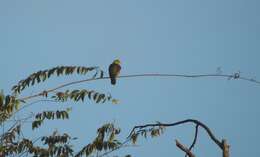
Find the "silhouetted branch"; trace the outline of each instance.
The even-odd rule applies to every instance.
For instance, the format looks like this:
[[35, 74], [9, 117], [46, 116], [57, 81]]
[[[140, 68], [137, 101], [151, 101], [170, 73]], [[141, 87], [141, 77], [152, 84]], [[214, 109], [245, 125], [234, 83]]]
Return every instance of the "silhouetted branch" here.
[[193, 119], [185, 119], [187, 120], [180, 121], [173, 123], [158, 123], [150, 124], [140, 125], [133, 127], [133, 128], [127, 138], [130, 139], [132, 136], [134, 134], [139, 131], [139, 130], [144, 129], [148, 127], [170, 127], [179, 125], [187, 123], [192, 123], [196, 124], [195, 132], [195, 136], [192, 144], [188, 150], [189, 152], [194, 147], [197, 140], [198, 130], [199, 127], [203, 128], [207, 133], [212, 141], [221, 149], [223, 153], [223, 157], [229, 157], [229, 146], [226, 141], [227, 140], [222, 140], [220, 143], [220, 140], [218, 140], [209, 128], [203, 123], [197, 120]]
[[193, 123], [197, 125], [203, 127], [201, 128], [205, 129], [210, 138], [222, 149], [223, 149], [222, 143], [216, 138], [212, 132], [206, 125], [199, 121], [194, 119], [185, 119], [187, 120], [180, 121], [173, 123], [160, 123], [150, 124], [135, 126], [131, 131], [128, 137], [129, 139], [136, 129], [142, 129], [148, 127], [154, 127], [158, 126], [169, 127], [175, 126], [187, 123]]
[[[195, 132], [194, 139], [190, 147], [189, 148], [190, 152], [192, 149], [195, 145], [197, 140], [198, 134], [198, 129], [199, 125], [197, 124], [195, 127]], [[186, 156], [189, 154], [184, 155]]]

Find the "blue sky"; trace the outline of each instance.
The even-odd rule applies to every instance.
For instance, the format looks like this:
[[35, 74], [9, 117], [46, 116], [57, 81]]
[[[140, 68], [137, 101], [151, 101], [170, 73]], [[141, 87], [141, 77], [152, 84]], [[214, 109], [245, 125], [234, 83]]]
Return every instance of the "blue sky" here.
[[[60, 0], [53, 1], [49, 0], [42, 1], [24, 0], [0, 1], [0, 52], [1, 56], [0, 69], [2, 73], [0, 79], [0, 87], [8, 94], [12, 85], [35, 71], [46, 69], [59, 65], [69, 65], [100, 66], [104, 71], [115, 58], [119, 58], [122, 62], [121, 75], [143, 73], [203, 74], [208, 73], [215, 73], [217, 68], [221, 67], [223, 72], [228, 74], [240, 71], [244, 77], [260, 78], [259, 65], [260, 52], [260, 28], [259, 12], [260, 2], [256, 0], [165, 0], [161, 1], [145, 0], [76, 1]], [[260, 99], [259, 94], [260, 86], [244, 81], [209, 78], [197, 79], [171, 78], [150, 78], [119, 79], [117, 86], [111, 86], [108, 80], [85, 83], [74, 87], [93, 89], [100, 91], [109, 92], [121, 101], [119, 105], [108, 103], [100, 105], [89, 102], [84, 103], [52, 104], [38, 104], [28, 108], [26, 112], [56, 109], [62, 107], [73, 107], [70, 120], [65, 122], [46, 122], [42, 130], [30, 132], [30, 123], [25, 129], [25, 134], [35, 137], [41, 133], [49, 134], [55, 129], [68, 132], [81, 139], [75, 142], [76, 149], [88, 143], [95, 135], [95, 129], [104, 123], [113, 121], [122, 128], [123, 134], [127, 135], [131, 128], [135, 125], [158, 121], [165, 122], [173, 122], [189, 118], [193, 118], [203, 121], [213, 130], [217, 137], [227, 139], [231, 146], [231, 154], [236, 157], [249, 156], [255, 156], [260, 153], [258, 146], [260, 126], [258, 121], [260, 110], [259, 105]], [[133, 154], [133, 156], [183, 156], [182, 152], [175, 147], [173, 139], [179, 139], [185, 144], [190, 144], [194, 133], [192, 125], [168, 129], [163, 136], [155, 139], [141, 140], [138, 147], [121, 150], [119, 154]], [[200, 131], [198, 143], [194, 151], [197, 156], [206, 156], [219, 157], [221, 153], [213, 142], [209, 140], [204, 131]], [[61, 83], [81, 79], [77, 76], [52, 79], [36, 88], [30, 88], [25, 91], [25, 95], [34, 93], [41, 89], [46, 89]]]

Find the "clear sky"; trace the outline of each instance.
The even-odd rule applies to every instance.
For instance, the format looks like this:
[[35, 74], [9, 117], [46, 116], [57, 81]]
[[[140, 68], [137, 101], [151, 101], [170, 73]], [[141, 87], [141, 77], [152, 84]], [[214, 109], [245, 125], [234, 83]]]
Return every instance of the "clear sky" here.
[[[122, 61], [121, 75], [143, 73], [201, 74], [210, 73], [215, 73], [217, 68], [221, 67], [223, 73], [232, 73], [240, 71], [243, 76], [260, 79], [259, 67], [260, 49], [260, 0], [254, 0], [123, 0], [106, 0], [94, 1], [80, 0], [76, 1], [62, 0], [46, 0], [42, 1], [28, 0], [8, 0], [0, 2], [0, 69], [1, 73], [0, 82], [0, 88], [9, 94], [11, 86], [35, 71], [46, 69], [59, 65], [69, 65], [98, 66], [105, 70], [116, 57]], [[95, 89], [110, 94], [121, 100], [119, 106], [108, 103], [100, 105], [89, 102], [75, 104], [71, 102], [63, 105], [49, 104], [38, 104], [28, 108], [26, 112], [48, 110], [73, 106], [70, 121], [46, 122], [42, 130], [30, 131], [30, 124], [26, 125], [24, 134], [35, 138], [41, 133], [48, 134], [57, 129], [61, 132], [69, 132], [73, 136], [80, 137], [74, 144], [77, 150], [94, 138], [96, 128], [106, 122], [114, 122], [122, 128], [123, 135], [127, 135], [134, 125], [149, 123], [157, 121], [166, 122], [173, 122], [189, 118], [195, 118], [207, 124], [219, 138], [226, 138], [231, 146], [231, 156], [241, 157], [246, 156], [257, 156], [260, 152], [258, 147], [260, 138], [260, 127], [258, 121], [260, 117], [259, 96], [260, 86], [252, 83], [243, 81], [211, 78], [195, 79], [173, 78], [143, 78], [120, 79], [116, 86], [111, 86], [109, 81], [105, 80], [81, 84], [73, 88]], [[135, 156], [184, 156], [182, 152], [175, 147], [174, 139], [178, 139], [183, 143], [187, 145], [191, 143], [194, 132], [194, 127], [190, 125], [168, 129], [164, 135], [158, 138], [139, 141], [137, 147], [121, 150], [119, 154], [131, 154]], [[217, 157], [221, 156], [221, 152], [213, 142], [209, 140], [204, 131], [199, 131], [199, 139], [194, 151], [197, 156], [206, 156]], [[49, 88], [59, 83], [82, 79], [82, 77], [67, 77], [59, 79], [51, 79], [39, 87], [45, 89]], [[31, 94], [38, 91], [38, 88], [30, 88], [24, 92]]]

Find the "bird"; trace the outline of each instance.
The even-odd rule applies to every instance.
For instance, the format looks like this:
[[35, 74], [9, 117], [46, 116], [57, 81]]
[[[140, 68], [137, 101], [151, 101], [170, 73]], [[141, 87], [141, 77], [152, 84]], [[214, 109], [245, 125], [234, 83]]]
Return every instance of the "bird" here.
[[108, 71], [109, 69], [109, 75], [111, 82], [112, 85], [115, 85], [116, 83], [116, 76], [117, 78], [120, 72], [121, 68], [120, 63], [121, 65], [121, 63], [119, 59], [115, 59], [117, 60], [114, 60], [112, 64], [110, 64]]

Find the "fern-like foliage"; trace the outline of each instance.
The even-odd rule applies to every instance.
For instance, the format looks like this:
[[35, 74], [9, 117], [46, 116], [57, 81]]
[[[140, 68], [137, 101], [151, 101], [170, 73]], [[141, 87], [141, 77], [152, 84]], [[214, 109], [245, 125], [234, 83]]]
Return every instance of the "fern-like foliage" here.
[[18, 84], [13, 86], [11, 90], [15, 93], [13, 94], [20, 94], [20, 92], [24, 90], [27, 87], [32, 86], [36, 83], [44, 82], [44, 81], [53, 76], [55, 76], [70, 75], [76, 73], [82, 75], [84, 75], [92, 71], [96, 71], [96, 72], [93, 76], [95, 79], [99, 73], [99, 77], [103, 77], [104, 72], [97, 67], [93, 67], [75, 66], [58, 66], [56, 67], [50, 69], [44, 70], [43, 70], [36, 72], [32, 74], [28, 77], [18, 82]]
[[67, 143], [71, 138], [68, 134], [64, 133], [63, 135], [59, 135], [57, 131], [56, 131], [50, 136], [45, 136], [41, 138], [41, 142], [42, 140], [43, 144], [47, 144], [49, 146], [53, 146], [53, 145], [61, 143], [59, 144], [62, 144]]
[[3, 154], [5, 154], [2, 156], [14, 156], [18, 154], [20, 154], [27, 151], [31, 154], [35, 154], [33, 155], [37, 157], [39, 156], [43, 157], [43, 156], [48, 154], [48, 150], [43, 148], [33, 146], [33, 142], [30, 140], [25, 138], [18, 142], [14, 142], [13, 144], [7, 145], [7, 144], [3, 146], [3, 150], [4, 150]]
[[73, 152], [72, 145], [69, 144], [70, 140], [72, 139], [68, 134], [64, 133], [63, 135], [59, 135], [57, 131], [56, 131], [50, 136], [46, 136], [41, 138], [41, 142], [42, 141], [44, 145], [48, 145], [49, 155], [50, 156], [60, 156], [64, 157], [73, 156]]
[[83, 103], [86, 97], [91, 100], [93, 100], [97, 103], [105, 103], [107, 101], [111, 101], [111, 99], [113, 103], [114, 99], [112, 99], [111, 95], [105, 95], [107, 94], [97, 92], [93, 90], [89, 90], [91, 91], [84, 89], [80, 90], [76, 89], [78, 90], [71, 90], [73, 91], [67, 90], [64, 92], [57, 92], [56, 95], [52, 96], [52, 98], [58, 101], [62, 101], [63, 102], [68, 100], [69, 99], [77, 102], [81, 100]]
[[117, 136], [120, 132], [120, 130], [119, 128], [115, 128], [113, 124], [111, 123], [109, 123], [102, 126], [102, 127], [97, 130], [97, 136], [92, 143], [89, 144], [82, 148], [75, 156], [75, 157], [88, 156], [96, 152], [100, 152], [104, 151], [104, 152], [115, 149], [115, 148], [119, 147], [122, 143], [116, 139], [116, 134]]
[[32, 129], [39, 128], [41, 126], [45, 119], [51, 120], [58, 119], [69, 119], [69, 113], [70, 109], [69, 108], [65, 110], [49, 111], [44, 111], [41, 113], [36, 114], [35, 119], [32, 123]]
[[1, 152], [3, 156], [14, 155], [21, 153], [25, 150], [28, 149], [33, 149], [33, 145], [31, 141], [27, 139], [22, 139], [20, 142], [17, 137], [20, 135], [21, 131], [21, 125], [16, 125], [7, 132], [6, 132], [2, 135], [1, 136]]
[[63, 135], [59, 135], [57, 131], [56, 131], [50, 136], [45, 136], [40, 139], [43, 143], [43, 145], [47, 145], [47, 147], [34, 146], [34, 142], [31, 141], [31, 140], [24, 138], [22, 140], [15, 142], [16, 141], [11, 141], [12, 143], [10, 144], [6, 142], [5, 143], [2, 147], [3, 152], [4, 156], [10, 156], [10, 155], [14, 156], [18, 154], [26, 153], [31, 154], [35, 157], [55, 157], [57, 156], [62, 157], [66, 157], [73, 156], [73, 152], [72, 145], [69, 144], [70, 140], [71, 142], [71, 138], [68, 134], [64, 133]]

